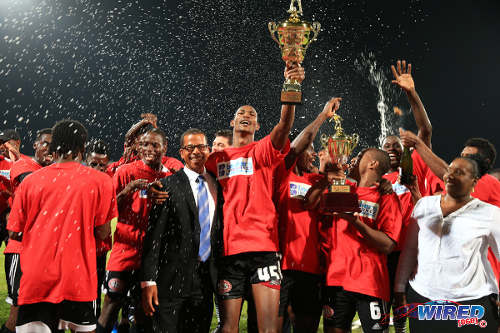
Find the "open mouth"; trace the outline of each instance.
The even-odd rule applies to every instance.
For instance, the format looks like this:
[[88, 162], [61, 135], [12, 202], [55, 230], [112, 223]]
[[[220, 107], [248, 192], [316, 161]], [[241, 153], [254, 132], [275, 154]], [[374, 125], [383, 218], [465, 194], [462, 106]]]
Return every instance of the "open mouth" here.
[[241, 121], [240, 122], [241, 125], [249, 126], [250, 125], [249, 121], [245, 120], [243, 120]]
[[399, 161], [400, 159], [400, 158], [399, 154], [393, 152], [389, 152], [388, 154], [390, 158], [391, 161]]

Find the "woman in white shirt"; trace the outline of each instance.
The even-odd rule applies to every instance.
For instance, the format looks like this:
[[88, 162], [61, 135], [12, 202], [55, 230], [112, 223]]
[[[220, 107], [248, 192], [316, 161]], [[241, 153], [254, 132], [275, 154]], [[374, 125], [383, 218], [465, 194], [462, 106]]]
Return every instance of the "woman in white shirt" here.
[[[414, 209], [406, 243], [399, 262], [395, 286], [395, 294], [399, 304], [414, 304], [410, 311], [410, 332], [466, 332], [470, 331], [487, 332], [497, 332], [498, 324], [498, 312], [496, 302], [498, 291], [498, 285], [487, 257], [488, 246], [499, 259], [500, 235], [500, 208], [471, 197], [471, 193], [481, 175], [478, 163], [475, 159], [459, 157], [452, 162], [444, 176], [446, 194], [426, 197], [419, 200]], [[478, 320], [478, 325], [470, 324], [458, 328], [460, 324], [465, 324], [466, 312], [457, 313], [459, 305], [478, 305], [483, 307], [484, 313]], [[418, 308], [418, 304], [436, 301], [451, 301], [444, 316], [440, 312], [444, 307]], [[423, 319], [423, 310], [429, 310], [427, 320]]]

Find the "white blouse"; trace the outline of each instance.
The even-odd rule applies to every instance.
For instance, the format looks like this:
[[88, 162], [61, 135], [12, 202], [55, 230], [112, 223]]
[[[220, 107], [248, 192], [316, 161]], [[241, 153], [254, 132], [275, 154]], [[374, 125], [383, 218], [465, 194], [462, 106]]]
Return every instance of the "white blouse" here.
[[490, 264], [487, 258], [488, 252], [488, 247], [491, 247], [496, 257], [499, 258], [500, 232], [500, 208], [476, 199], [472, 200], [456, 211], [443, 218], [440, 202], [441, 195], [421, 198], [416, 205], [413, 211], [411, 224], [408, 231], [407, 241], [399, 262], [395, 288], [395, 292], [403, 292], [408, 281], [413, 289], [421, 295], [432, 300], [441, 300], [462, 301], [476, 299], [494, 293], [498, 293], [498, 285]]

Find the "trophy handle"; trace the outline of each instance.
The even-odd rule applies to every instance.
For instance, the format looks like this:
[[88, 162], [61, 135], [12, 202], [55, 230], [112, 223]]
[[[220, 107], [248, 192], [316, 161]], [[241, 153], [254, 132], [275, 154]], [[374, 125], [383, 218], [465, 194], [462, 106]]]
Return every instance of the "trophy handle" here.
[[318, 22], [313, 22], [312, 25], [312, 29], [313, 35], [310, 41], [311, 42], [316, 41], [317, 39], [317, 37], [321, 28], [321, 24]]
[[280, 43], [276, 37], [277, 28], [277, 24], [274, 22], [269, 22], [268, 24], [268, 28], [272, 38], [277, 44], [281, 47]]

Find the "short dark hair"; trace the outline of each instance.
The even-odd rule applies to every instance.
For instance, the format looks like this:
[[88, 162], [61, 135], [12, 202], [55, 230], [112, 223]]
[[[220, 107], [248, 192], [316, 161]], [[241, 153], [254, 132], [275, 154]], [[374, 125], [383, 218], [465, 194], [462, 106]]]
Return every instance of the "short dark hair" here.
[[484, 156], [480, 154], [472, 154], [462, 157], [462, 158], [469, 161], [473, 166], [474, 170], [474, 176], [478, 178], [480, 178], [487, 173], [489, 169], [488, 162]]
[[36, 137], [35, 141], [36, 141], [40, 140], [42, 135], [51, 135], [52, 133], [52, 128], [45, 128], [37, 131]]
[[489, 169], [494, 165], [496, 158], [497, 153], [495, 147], [489, 140], [482, 138], [470, 138], [465, 142], [464, 147], [474, 147], [478, 149], [478, 153], [483, 156], [487, 160], [488, 168]]
[[87, 156], [92, 153], [97, 154], [108, 155], [109, 157], [109, 148], [107, 144], [102, 140], [98, 139], [92, 139], [91, 141], [90, 139], [86, 146], [86, 154]]
[[183, 133], [180, 138], [180, 147], [182, 148], [184, 145], [184, 140], [185, 136], [195, 134], [201, 134], [205, 136], [206, 139], [206, 137], [205, 133], [201, 130], [197, 128], [190, 128]]
[[12, 140], [17, 141], [21, 141], [20, 135], [18, 133], [15, 129], [6, 129], [0, 131], [0, 141], [7, 141]]
[[389, 154], [385, 151], [381, 149], [373, 147], [369, 148], [367, 148], [363, 154], [367, 152], [372, 156], [372, 158], [379, 162], [379, 165], [377, 169], [379, 176], [381, 176], [385, 174], [389, 171], [391, 166]]
[[470, 155], [468, 156], [460, 156], [455, 158], [454, 160], [461, 159], [466, 161], [472, 166], [473, 172], [473, 176], [478, 179], [481, 177], [480, 172], [480, 168], [477, 161], [473, 158], [469, 157], [474, 155]]
[[164, 145], [167, 145], [168, 141], [166, 134], [164, 131], [158, 128], [151, 127], [148, 131], [147, 131], [139, 135], [139, 137], [140, 137], [147, 134], [155, 134], [161, 136], [162, 140]]
[[233, 134], [232, 130], [226, 129], [221, 129], [223, 130], [218, 130], [215, 134], [216, 137], [221, 136], [227, 138], [229, 142], [229, 145], [232, 145], [233, 139]]
[[68, 119], [57, 122], [52, 128], [52, 141], [50, 145], [50, 153], [66, 154], [82, 152], [84, 151], [88, 133], [83, 124], [75, 120]]

